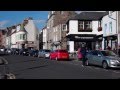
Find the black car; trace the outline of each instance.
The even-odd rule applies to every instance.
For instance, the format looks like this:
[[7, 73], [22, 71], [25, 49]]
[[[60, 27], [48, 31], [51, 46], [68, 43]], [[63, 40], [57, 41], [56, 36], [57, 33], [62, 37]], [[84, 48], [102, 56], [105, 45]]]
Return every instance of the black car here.
[[32, 56], [37, 57], [38, 55], [38, 50], [29, 50], [29, 56]]
[[21, 55], [28, 56], [29, 54], [29, 53], [28, 49], [22, 49], [19, 51], [19, 55]]

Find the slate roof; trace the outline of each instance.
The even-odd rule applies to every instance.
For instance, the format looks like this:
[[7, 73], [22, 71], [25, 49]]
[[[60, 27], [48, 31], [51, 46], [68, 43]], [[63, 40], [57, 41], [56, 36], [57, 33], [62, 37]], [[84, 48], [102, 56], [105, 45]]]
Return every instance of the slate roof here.
[[81, 12], [81, 13], [72, 18], [70, 18], [67, 22], [70, 20], [99, 20], [104, 16], [108, 14], [108, 12]]

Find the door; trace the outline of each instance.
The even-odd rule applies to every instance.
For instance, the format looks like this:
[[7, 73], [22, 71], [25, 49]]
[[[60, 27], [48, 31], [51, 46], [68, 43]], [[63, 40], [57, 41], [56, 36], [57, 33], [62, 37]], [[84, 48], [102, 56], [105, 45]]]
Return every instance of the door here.
[[101, 51], [94, 51], [94, 58], [93, 56], [94, 64], [97, 65], [101, 65], [102, 57], [102, 56], [100, 52]]
[[99, 51], [97, 51], [97, 54], [99, 55], [97, 55], [95, 60], [97, 65], [102, 65], [102, 53]]

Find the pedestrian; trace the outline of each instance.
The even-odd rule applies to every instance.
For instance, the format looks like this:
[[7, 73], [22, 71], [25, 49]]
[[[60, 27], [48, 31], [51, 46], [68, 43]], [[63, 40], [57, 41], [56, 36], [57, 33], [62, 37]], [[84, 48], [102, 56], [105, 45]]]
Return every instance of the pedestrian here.
[[111, 47], [109, 46], [107, 46], [107, 50], [111, 50]]
[[77, 56], [78, 60], [82, 60], [83, 56], [81, 52], [81, 48], [78, 48]]
[[86, 58], [86, 48], [84, 47], [82, 47], [81, 51], [83, 59], [82, 57], [82, 65], [85, 66]]

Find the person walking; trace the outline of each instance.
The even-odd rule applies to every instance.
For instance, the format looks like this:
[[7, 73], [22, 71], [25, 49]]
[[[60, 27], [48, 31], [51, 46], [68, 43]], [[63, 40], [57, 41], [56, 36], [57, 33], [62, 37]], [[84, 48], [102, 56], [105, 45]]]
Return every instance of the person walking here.
[[77, 56], [78, 60], [82, 60], [83, 56], [81, 52], [81, 48], [78, 48]]
[[81, 50], [82, 56], [82, 65], [85, 66], [86, 58], [86, 48], [84, 47], [83, 46]]

